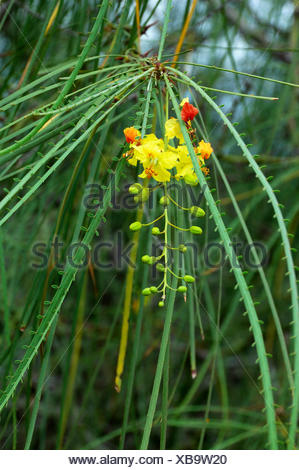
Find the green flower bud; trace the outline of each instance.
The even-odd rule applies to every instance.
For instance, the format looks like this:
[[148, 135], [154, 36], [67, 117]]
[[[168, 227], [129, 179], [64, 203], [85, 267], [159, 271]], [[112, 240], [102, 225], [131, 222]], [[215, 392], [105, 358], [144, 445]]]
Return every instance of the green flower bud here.
[[183, 253], [187, 252], [187, 248], [184, 244], [180, 244], [179, 247], [179, 251]]
[[165, 272], [165, 268], [163, 264], [162, 263], [158, 263], [156, 266], [157, 270], [161, 272]]
[[197, 206], [192, 206], [190, 209], [191, 214], [197, 217], [201, 217], [205, 216], [205, 211], [201, 208]]
[[170, 199], [166, 196], [162, 196], [160, 199], [160, 204], [165, 206], [169, 205], [170, 201]]
[[148, 264], [150, 260], [150, 256], [148, 255], [143, 255], [141, 259], [143, 263], [144, 263]]
[[135, 183], [131, 185], [128, 190], [129, 190], [129, 193], [134, 195], [138, 194], [142, 191], [142, 187], [141, 184], [137, 183]]
[[158, 291], [157, 287], [155, 286], [151, 286], [150, 289], [151, 293], [157, 293]]
[[140, 222], [136, 221], [136, 222], [131, 223], [129, 227], [131, 231], [138, 231], [142, 228], [142, 224]]
[[153, 265], [155, 263], [156, 259], [154, 256], [151, 256], [148, 262], [148, 264]]
[[160, 229], [157, 227], [153, 227], [152, 230], [152, 234], [155, 235], [159, 235], [160, 233]]
[[185, 293], [187, 291], [187, 287], [182, 285], [178, 287], [177, 290], [178, 292]]
[[195, 279], [193, 276], [189, 275], [185, 275], [183, 279], [185, 279], [183, 280], [188, 283], [192, 283], [196, 280]]
[[159, 307], [164, 307], [164, 302], [162, 301], [161, 300], [158, 304]]
[[149, 198], [149, 189], [147, 188], [143, 188], [141, 192], [138, 193], [138, 195], [134, 196], [134, 201], [137, 203], [146, 202]]
[[129, 189], [129, 193], [133, 195], [137, 195], [139, 192], [137, 188], [133, 186], [130, 186]]
[[145, 288], [142, 290], [142, 295], [147, 296], [151, 295], [151, 291], [149, 287]]
[[196, 234], [202, 234], [202, 229], [198, 226], [191, 226], [189, 230], [190, 230], [191, 233]]
[[149, 198], [149, 189], [147, 188], [143, 188], [141, 192], [141, 198], [142, 202], [146, 202]]

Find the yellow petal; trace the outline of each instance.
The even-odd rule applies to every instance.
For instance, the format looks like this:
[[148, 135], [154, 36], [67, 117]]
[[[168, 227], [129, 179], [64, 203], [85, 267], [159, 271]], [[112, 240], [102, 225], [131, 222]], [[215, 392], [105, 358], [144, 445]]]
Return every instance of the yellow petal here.
[[181, 107], [185, 105], [183, 104], [187, 103], [185, 102], [189, 103], [189, 99], [190, 98], [186, 97], [181, 101], [180, 105]]
[[165, 126], [165, 134], [168, 139], [173, 139], [174, 137], [178, 138], [182, 143], [184, 140], [183, 135], [181, 130], [180, 125], [178, 120], [174, 118], [170, 118], [170, 119], [166, 121]]
[[195, 173], [192, 175], [189, 174], [184, 177], [184, 181], [188, 184], [192, 186], [196, 186], [198, 184], [198, 180], [196, 175]]

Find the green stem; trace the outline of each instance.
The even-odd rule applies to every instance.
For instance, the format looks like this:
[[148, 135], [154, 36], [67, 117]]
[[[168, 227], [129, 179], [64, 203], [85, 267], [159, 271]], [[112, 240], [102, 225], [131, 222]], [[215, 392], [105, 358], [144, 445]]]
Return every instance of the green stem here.
[[237, 70], [229, 69], [224, 68], [212, 65], [201, 64], [192, 62], [183, 62], [179, 61], [181, 62], [177, 62], [177, 64], [188, 65], [197, 66], [210, 69], [233, 73], [239, 75], [241, 75], [249, 77], [272, 82], [290, 86], [295, 87], [299, 87], [299, 85], [295, 83], [292, 83], [279, 80], [267, 77], [260, 76], [247, 73], [238, 71]]
[[[277, 434], [271, 378], [263, 337], [257, 313], [245, 279], [240, 266], [235, 266], [235, 256], [229, 235], [209, 188], [206, 186], [206, 180], [201, 171], [191, 142], [185, 126], [181, 119], [180, 111], [178, 103], [169, 81], [165, 76], [166, 84], [176, 113], [180, 123], [182, 132], [192, 161], [195, 172], [201, 186], [206, 188], [204, 194], [217, 228], [222, 239], [225, 250], [228, 257], [234, 274], [242, 296], [250, 322], [256, 346], [261, 373], [261, 376], [268, 427], [269, 442], [272, 449], [277, 449]], [[198, 85], [187, 77], [190, 84], [200, 91], [201, 93], [213, 107], [217, 106]], [[179, 72], [180, 75], [185, 76]]]
[[8, 303], [7, 290], [6, 272], [4, 252], [3, 247], [3, 243], [2, 230], [0, 227], [0, 266], [1, 280], [0, 291], [2, 294], [4, 316], [3, 314], [4, 326], [4, 337], [7, 348], [10, 344], [10, 320]]
[[[172, 319], [174, 308], [174, 303], [176, 295], [176, 292], [171, 290], [169, 295], [167, 298], [167, 307], [166, 314], [160, 348], [152, 392], [145, 423], [143, 435], [141, 444], [140, 449], [144, 450], [148, 448], [151, 431], [153, 424], [154, 417], [157, 404], [162, 375], [167, 349], [170, 333]], [[176, 279], [174, 278], [173, 288], [177, 287], [176, 286]]]
[[[164, 210], [165, 223], [164, 228], [164, 249], [163, 251], [165, 263], [165, 269], [163, 278], [162, 301], [165, 301], [166, 295], [167, 274], [168, 253], [168, 216], [167, 205]], [[164, 188], [164, 194], [166, 198], [167, 196], [167, 189], [166, 182]]]
[[162, 32], [159, 45], [158, 58], [159, 62], [161, 59], [164, 47], [166, 37], [167, 33], [168, 25], [170, 17], [170, 12], [172, 5], [172, 0], [168, 0], [167, 3], [165, 15], [164, 19]]
[[169, 379], [169, 361], [170, 345], [168, 340], [166, 353], [165, 362], [163, 370], [162, 389], [162, 410], [161, 423], [160, 446], [160, 450], [166, 450], [167, 429], [168, 409], [168, 401]]

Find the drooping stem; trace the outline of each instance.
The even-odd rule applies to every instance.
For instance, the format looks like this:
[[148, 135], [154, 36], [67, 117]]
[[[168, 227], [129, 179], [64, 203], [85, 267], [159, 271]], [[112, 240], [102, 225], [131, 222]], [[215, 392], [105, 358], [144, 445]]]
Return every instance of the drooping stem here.
[[[164, 227], [164, 251], [165, 268], [163, 282], [163, 291], [162, 300], [165, 301], [166, 295], [165, 290], [166, 292], [167, 280], [167, 274], [168, 254], [168, 225], [169, 227], [168, 219], [168, 215], [167, 206], [166, 204], [164, 211], [164, 218], [165, 222]], [[166, 199], [167, 197], [167, 186], [165, 182], [164, 187], [164, 195]]]

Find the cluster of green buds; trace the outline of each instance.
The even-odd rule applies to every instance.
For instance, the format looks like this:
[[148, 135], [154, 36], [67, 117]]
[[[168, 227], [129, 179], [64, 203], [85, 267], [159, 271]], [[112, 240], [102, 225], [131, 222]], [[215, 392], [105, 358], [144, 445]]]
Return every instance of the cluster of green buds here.
[[150, 192], [148, 188], [143, 188], [141, 184], [137, 183], [135, 183], [129, 187], [129, 193], [133, 195], [134, 195], [134, 201], [137, 203], [142, 203], [146, 202], [149, 198]]
[[[145, 296], [149, 296], [162, 291], [160, 290], [159, 292], [159, 285], [158, 287], [154, 286], [149, 286], [151, 287], [147, 287], [142, 290], [142, 295]], [[193, 283], [195, 282], [195, 278], [190, 275], [186, 275], [182, 277], [182, 278], [185, 283]], [[184, 293], [184, 295], [187, 291], [187, 286], [183, 284], [181, 284], [181, 285], [177, 287], [176, 291], [180, 293]], [[158, 304], [159, 307], [164, 307], [164, 300], [160, 300]], [[164, 272], [166, 271], [166, 268], [161, 264], [162, 267]]]
[[[143, 289], [142, 294], [147, 297], [160, 293], [163, 295], [158, 304], [159, 307], [164, 307], [166, 295], [166, 289], [174, 289], [167, 283], [167, 275], [175, 276], [179, 281], [179, 285], [176, 289], [177, 292], [184, 294], [184, 299], [186, 300], [187, 285], [195, 282], [195, 278], [189, 274], [184, 274], [180, 276], [172, 271], [169, 264], [168, 254], [169, 250], [178, 250], [182, 253], [187, 253], [187, 246], [181, 244], [177, 247], [170, 246], [168, 242], [168, 229], [173, 228], [184, 232], [188, 231], [194, 235], [198, 235], [202, 234], [202, 228], [197, 225], [192, 225], [188, 228], [177, 227], [169, 221], [168, 206], [172, 203], [178, 206], [179, 208], [189, 212], [193, 217], [205, 217], [205, 211], [198, 206], [193, 206], [189, 208], [184, 208], [180, 206], [167, 194], [166, 185], [165, 186], [165, 194], [160, 198], [159, 203], [164, 209], [162, 214], [154, 220], [148, 223], [144, 223], [137, 221], [131, 223], [130, 230], [134, 232], [141, 230], [144, 227], [152, 226], [152, 234], [157, 237], [164, 236], [164, 245], [162, 253], [158, 256], [152, 256], [149, 254], [144, 254], [140, 260], [145, 264], [154, 265], [157, 270], [163, 274], [162, 282], [157, 286], [149, 286]], [[142, 187], [138, 182], [129, 187], [129, 192], [134, 195], [135, 202], [143, 202], [149, 198], [149, 189]], [[163, 230], [155, 224], [160, 220], [164, 220], [164, 225]]]

